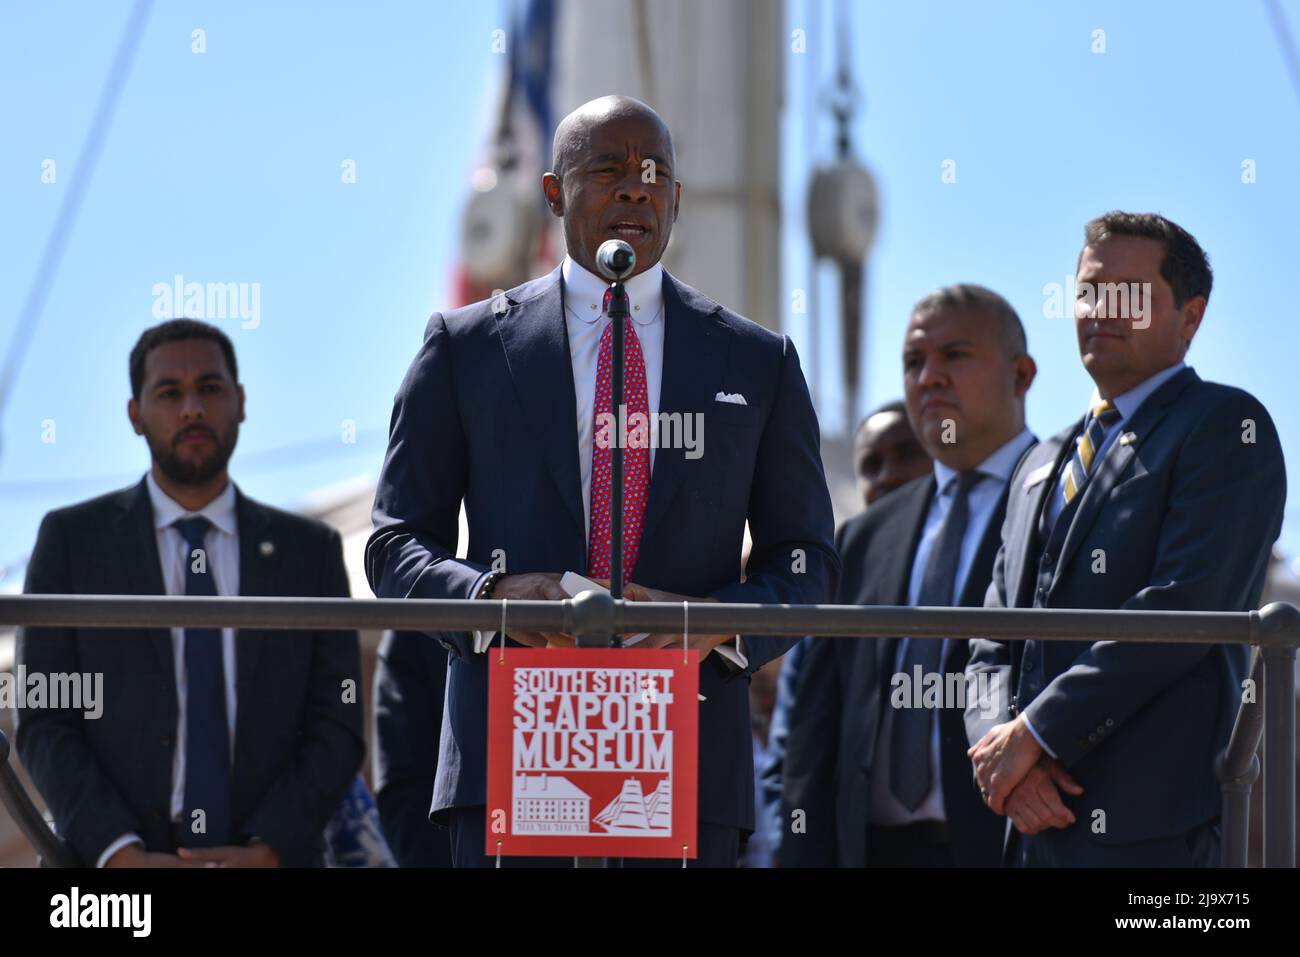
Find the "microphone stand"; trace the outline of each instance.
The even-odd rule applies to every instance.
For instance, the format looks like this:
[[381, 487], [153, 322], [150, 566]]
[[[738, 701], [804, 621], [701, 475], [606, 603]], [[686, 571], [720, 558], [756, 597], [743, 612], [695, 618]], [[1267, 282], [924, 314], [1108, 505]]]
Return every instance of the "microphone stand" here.
[[[623, 517], [625, 472], [623, 448], [625, 436], [624, 395], [625, 378], [624, 363], [624, 320], [630, 316], [628, 295], [621, 279], [610, 282], [611, 299], [608, 313], [612, 323], [611, 403], [615, 426], [615, 436], [611, 451], [610, 558], [610, 594], [615, 601], [623, 598], [623, 542], [624, 538]], [[611, 647], [622, 647], [622, 635], [616, 632], [612, 637]]]
[[[621, 601], [623, 594], [623, 504], [624, 470], [623, 448], [624, 430], [619, 414], [624, 401], [624, 321], [629, 315], [629, 303], [626, 289], [619, 279], [610, 282], [611, 299], [608, 313], [612, 323], [611, 404], [615, 427], [611, 451], [610, 560], [610, 596], [613, 601]], [[574, 857], [574, 868], [607, 868], [610, 859], [602, 857]], [[622, 648], [622, 635], [616, 631], [609, 635], [607, 644], [602, 640], [593, 641], [590, 646]], [[578, 642], [579, 647], [588, 644], [580, 634]]]

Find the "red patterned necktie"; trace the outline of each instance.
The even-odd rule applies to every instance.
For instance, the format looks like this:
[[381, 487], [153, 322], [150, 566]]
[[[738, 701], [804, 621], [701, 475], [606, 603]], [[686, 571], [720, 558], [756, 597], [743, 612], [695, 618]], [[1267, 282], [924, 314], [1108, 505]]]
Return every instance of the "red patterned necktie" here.
[[[623, 585], [630, 580], [638, 558], [641, 531], [650, 480], [649, 447], [649, 415], [644, 357], [632, 320], [624, 319], [624, 398], [628, 438], [624, 439]], [[611, 447], [618, 434], [617, 422], [602, 429], [602, 422], [608, 422], [612, 390], [612, 344], [613, 326], [612, 321], [605, 329], [600, 342], [594, 405], [593, 445], [590, 488], [590, 532], [588, 576], [607, 579], [610, 573], [612, 484]], [[612, 294], [606, 290], [603, 311], [608, 312]], [[639, 412], [644, 419], [634, 418]]]

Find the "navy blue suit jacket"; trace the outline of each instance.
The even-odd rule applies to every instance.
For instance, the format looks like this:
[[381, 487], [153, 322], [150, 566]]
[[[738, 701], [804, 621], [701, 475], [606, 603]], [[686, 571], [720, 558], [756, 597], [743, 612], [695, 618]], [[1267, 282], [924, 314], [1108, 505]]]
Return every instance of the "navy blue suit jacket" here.
[[[1258, 606], [1272, 544], [1280, 531], [1285, 492], [1285, 468], [1276, 429], [1263, 405], [1243, 390], [1203, 381], [1188, 367], [1157, 389], [1122, 426], [1126, 435], [1112, 443], [1078, 499], [1060, 515], [1058, 535], [1044, 542], [1038, 531], [1039, 517], [1075, 444], [1082, 421], [1031, 450], [1013, 476], [1003, 537], [986, 600], [986, 606], [1191, 611], [1246, 611]], [[1250, 651], [1244, 646], [1115, 642], [1026, 642], [1017, 650], [1008, 642], [974, 639], [967, 672], [989, 671], [1001, 701], [1023, 712], [1085, 791], [1078, 797], [1061, 794], [1082, 832], [1061, 846], [1121, 845], [1185, 834], [1220, 814], [1221, 796], [1212, 765], [1226, 742], [1240, 704]], [[968, 708], [966, 726], [972, 744], [1014, 711], [989, 719]], [[1069, 866], [1089, 863], [1083, 851], [1080, 858], [1057, 862]]]
[[[511, 573], [586, 571], [587, 560], [576, 428], [576, 402], [562, 297], [563, 285], [559, 268], [496, 298], [431, 317], [425, 340], [397, 394], [366, 556], [368, 579], [379, 597], [466, 599], [499, 548]], [[791, 341], [731, 312], [664, 272], [665, 329], [660, 412], [704, 413], [703, 455], [688, 459], [683, 448], [657, 449], [634, 580], [649, 587], [732, 602], [815, 603], [830, 600], [840, 568], [833, 546], [833, 517], [819, 452], [819, 428]], [[730, 670], [715, 653], [701, 663], [699, 816], [702, 823], [754, 828], [753, 764], [747, 674], [788, 649], [797, 637], [744, 636], [747, 671]], [[432, 813], [485, 805], [487, 667], [466, 632], [438, 635], [452, 652]], [[458, 514], [463, 500], [469, 529], [467, 559], [457, 560]], [[740, 581], [740, 556], [746, 520], [754, 543], [744, 583]], [[717, 402], [717, 392], [742, 393], [747, 404]]]

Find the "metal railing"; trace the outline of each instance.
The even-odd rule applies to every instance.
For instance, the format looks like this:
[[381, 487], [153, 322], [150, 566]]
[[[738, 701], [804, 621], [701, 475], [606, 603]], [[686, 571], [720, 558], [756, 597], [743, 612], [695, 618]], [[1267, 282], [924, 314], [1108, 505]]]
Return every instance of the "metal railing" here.
[[[1252, 612], [1158, 612], [1102, 610], [942, 608], [634, 602], [615, 600], [605, 593], [589, 592], [565, 601], [367, 600], [317, 598], [41, 595], [0, 596], [0, 624], [22, 626], [125, 628], [210, 627], [281, 629], [347, 629], [423, 631], [497, 631], [503, 623], [525, 630], [576, 634], [580, 647], [606, 646], [615, 633], [680, 633], [687, 621], [692, 632], [857, 637], [973, 638], [995, 636], [1000, 640], [1115, 641], [1252, 645], [1261, 650], [1251, 675], [1261, 693], [1245, 700], [1236, 718], [1228, 745], [1214, 766], [1223, 790], [1223, 865], [1246, 866], [1250, 790], [1260, 770], [1256, 753], [1262, 734], [1267, 744], [1264, 765], [1264, 866], [1295, 867], [1295, 661], [1300, 639], [1300, 609], [1280, 602]], [[59, 863], [58, 845], [6, 763], [0, 781], [7, 809], [49, 863]]]

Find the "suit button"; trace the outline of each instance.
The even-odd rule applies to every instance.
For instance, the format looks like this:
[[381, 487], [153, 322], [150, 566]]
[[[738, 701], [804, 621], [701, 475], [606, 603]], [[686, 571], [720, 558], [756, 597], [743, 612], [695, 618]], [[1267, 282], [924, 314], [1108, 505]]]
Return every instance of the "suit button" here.
[[1051, 565], [1052, 561], [1052, 556], [1050, 552], [1044, 552], [1042, 557], [1042, 561], [1044, 565]]
[[1087, 736], [1090, 743], [1095, 743], [1097, 739], [1096, 733], [1091, 733]]
[[1029, 660], [1024, 662], [1023, 666], [1023, 670], [1027, 673], [1033, 670], [1033, 660]]
[[1114, 723], [1113, 719], [1107, 718], [1105, 721], [1105, 725], [1108, 727], [1113, 727]]

